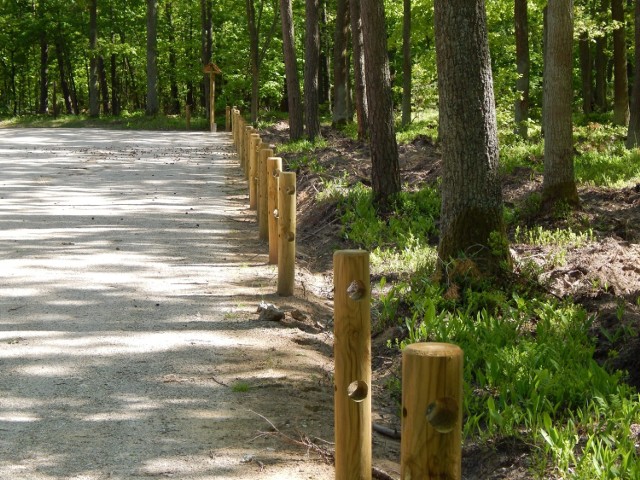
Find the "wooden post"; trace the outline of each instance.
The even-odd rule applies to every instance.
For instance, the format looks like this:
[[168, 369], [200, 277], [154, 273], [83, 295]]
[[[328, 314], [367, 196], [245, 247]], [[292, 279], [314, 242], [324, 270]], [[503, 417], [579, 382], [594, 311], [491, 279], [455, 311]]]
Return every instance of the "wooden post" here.
[[258, 203], [257, 207], [258, 213], [259, 239], [262, 240], [267, 241], [269, 236], [268, 215], [268, 196], [267, 173], [267, 158], [272, 157], [274, 153], [274, 145], [270, 145], [266, 149], [266, 145], [262, 145], [259, 156], [257, 176], [257, 189]]
[[361, 250], [343, 250], [334, 252], [334, 358], [335, 364], [334, 387], [335, 439], [335, 480], [372, 479], [371, 386], [371, 355], [369, 253]]
[[232, 131], [231, 130], [231, 108], [230, 106], [226, 106], [226, 113], [225, 117], [226, 119], [225, 126], [225, 130], [228, 132]]
[[296, 229], [296, 176], [295, 172], [283, 172], [279, 174], [278, 191], [278, 277], [277, 294], [281, 296], [293, 296], [295, 280], [295, 251]]
[[257, 210], [257, 190], [256, 186], [257, 162], [257, 154], [261, 139], [259, 133], [253, 133], [250, 135], [249, 154], [249, 206], [251, 210]]
[[185, 113], [186, 129], [189, 130], [190, 130], [191, 120], [191, 106], [188, 104], [186, 104], [185, 107]]
[[216, 131], [215, 114], [215, 75], [222, 73], [218, 66], [213, 63], [209, 63], [203, 67], [203, 72], [209, 75], [209, 125], [211, 133]]
[[268, 218], [269, 240], [269, 264], [278, 264], [278, 182], [278, 178], [282, 168], [282, 159], [278, 157], [267, 158], [268, 204]]
[[250, 124], [249, 126], [245, 126], [243, 141], [243, 153], [242, 157], [243, 161], [243, 168], [245, 175], [245, 179], [249, 180], [249, 163], [250, 139], [254, 129]]
[[458, 346], [445, 343], [415, 343], [405, 348], [402, 357], [402, 424], [401, 447], [401, 480], [426, 479], [448, 479], [457, 480], [461, 478], [461, 463], [463, 352]]

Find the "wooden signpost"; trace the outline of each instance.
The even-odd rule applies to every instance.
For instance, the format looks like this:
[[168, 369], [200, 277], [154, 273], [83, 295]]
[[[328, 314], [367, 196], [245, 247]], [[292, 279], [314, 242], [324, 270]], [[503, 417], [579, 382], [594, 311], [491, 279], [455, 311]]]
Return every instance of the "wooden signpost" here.
[[215, 113], [215, 75], [222, 73], [218, 66], [213, 63], [209, 63], [203, 67], [203, 72], [209, 75], [209, 123], [211, 132], [216, 132]]

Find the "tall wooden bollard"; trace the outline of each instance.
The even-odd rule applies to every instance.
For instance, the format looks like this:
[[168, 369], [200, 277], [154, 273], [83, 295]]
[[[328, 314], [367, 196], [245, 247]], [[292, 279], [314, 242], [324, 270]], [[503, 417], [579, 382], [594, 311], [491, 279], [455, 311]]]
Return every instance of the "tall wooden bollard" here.
[[344, 250], [334, 252], [334, 359], [335, 365], [334, 386], [335, 442], [335, 480], [372, 479], [371, 372], [371, 355], [369, 253], [361, 250]]
[[279, 175], [282, 169], [282, 158], [276, 157], [272, 157], [267, 159], [268, 214], [269, 244], [269, 264], [278, 264], [278, 193]]
[[230, 132], [231, 128], [231, 108], [230, 106], [226, 106], [225, 111], [225, 130], [226, 132]]
[[256, 182], [258, 153], [261, 142], [260, 134], [254, 133], [250, 136], [249, 157], [249, 206], [251, 210], [257, 210], [257, 184]]
[[461, 464], [463, 352], [458, 346], [445, 343], [415, 343], [405, 348], [402, 355], [402, 423], [401, 446], [401, 480], [427, 479], [444, 479], [459, 480], [461, 476]]
[[245, 176], [245, 179], [249, 180], [249, 169], [250, 161], [249, 163], [250, 149], [250, 139], [252, 134], [254, 130], [253, 126], [250, 125], [245, 127], [243, 139], [243, 168]]
[[258, 203], [257, 207], [259, 232], [259, 240], [267, 241], [269, 237], [268, 212], [268, 191], [267, 168], [267, 159], [274, 155], [273, 145], [269, 145], [268, 149], [264, 143], [261, 147], [259, 157], [257, 177]]
[[295, 172], [281, 172], [279, 176], [278, 189], [278, 273], [277, 294], [281, 296], [293, 296], [295, 280], [295, 259], [296, 225], [296, 176]]
[[188, 103], [185, 107], [185, 114], [186, 130], [190, 130], [191, 122], [191, 107]]

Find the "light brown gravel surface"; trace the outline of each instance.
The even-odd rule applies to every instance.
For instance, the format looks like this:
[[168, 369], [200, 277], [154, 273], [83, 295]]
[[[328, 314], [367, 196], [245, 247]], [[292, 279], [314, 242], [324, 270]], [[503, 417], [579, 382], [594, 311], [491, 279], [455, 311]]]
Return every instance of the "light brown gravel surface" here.
[[[329, 446], [333, 433], [329, 309], [320, 302], [298, 295], [284, 300], [275, 296], [276, 270], [267, 264], [267, 247], [258, 241], [254, 213], [247, 210], [246, 188], [228, 134], [54, 129], [0, 129], [0, 479], [130, 479], [163, 478], [196, 479], [330, 479], [334, 471], [309, 445]], [[262, 299], [289, 311], [296, 308], [307, 314], [306, 321], [260, 322], [255, 310]]]

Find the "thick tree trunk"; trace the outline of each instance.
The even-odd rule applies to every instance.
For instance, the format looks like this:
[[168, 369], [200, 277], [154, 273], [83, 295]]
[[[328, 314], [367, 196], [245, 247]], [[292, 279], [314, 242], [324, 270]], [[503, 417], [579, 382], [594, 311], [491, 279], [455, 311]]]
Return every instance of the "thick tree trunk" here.
[[117, 56], [115, 53], [111, 55], [110, 62], [110, 69], [111, 87], [112, 85], [111, 94], [111, 104], [112, 114], [115, 116], [121, 115], [120, 114], [119, 85], [117, 73]]
[[351, 33], [353, 54], [354, 86], [355, 100], [355, 108], [358, 125], [358, 139], [363, 140], [368, 137], [368, 109], [366, 95], [364, 61], [364, 52], [360, 6], [359, 0], [349, 0]]
[[620, 27], [613, 29], [614, 85], [614, 105], [613, 122], [619, 125], [627, 125], [629, 120], [629, 108], [628, 87], [627, 68], [626, 49], [624, 7], [623, 0], [611, 0], [612, 20], [620, 23]]
[[634, 27], [634, 39], [635, 49], [634, 60], [635, 64], [634, 69], [634, 77], [631, 104], [630, 118], [626, 143], [626, 148], [636, 148], [640, 146], [640, 0], [635, 0]]
[[543, 116], [545, 128], [543, 199], [552, 204], [561, 201], [576, 205], [579, 202], [574, 174], [572, 128], [572, 101], [573, 97], [572, 82], [573, 18], [573, 0], [557, 0], [548, 4], [548, 40], [545, 71]]
[[411, 0], [403, 0], [403, 44], [402, 48], [403, 54], [403, 65], [402, 63], [403, 75], [402, 106], [402, 125], [405, 126], [411, 123], [412, 81], [412, 67], [411, 44]]
[[173, 21], [172, 2], [167, 2], [165, 6], [165, 13], [168, 31], [169, 47], [169, 56], [168, 54], [169, 66], [170, 98], [169, 97], [168, 112], [170, 114], [180, 114], [180, 103], [178, 97], [178, 87], [176, 75], [177, 69], [177, 59], [175, 47], [175, 38]]
[[337, 0], [335, 25], [333, 67], [334, 77], [334, 84], [333, 107], [332, 124], [334, 127], [347, 124], [348, 119], [348, 113], [347, 98], [349, 94], [348, 89], [348, 66], [347, 43], [349, 26], [348, 11], [347, 6], [348, 0]]
[[528, 0], [515, 0], [514, 16], [515, 22], [516, 64], [518, 77], [516, 81], [516, 90], [517, 96], [515, 102], [514, 114], [516, 127], [515, 128], [517, 134], [525, 140], [528, 136], [528, 128], [527, 123], [529, 115], [530, 66], [530, 54], [528, 32]]
[[497, 234], [504, 242], [503, 206], [498, 167], [499, 156], [497, 134], [497, 126], [487, 32], [484, 0], [435, 0], [436, 52], [437, 59], [443, 170], [442, 179], [442, 209], [440, 231], [439, 257], [443, 263], [461, 254], [471, 257], [481, 272], [493, 274], [509, 261], [508, 248], [496, 248], [491, 244]]
[[330, 36], [326, 34], [327, 30], [327, 0], [322, 0], [320, 9], [321, 33], [320, 66], [319, 64], [319, 103], [328, 105], [330, 111], [332, 111], [331, 96], [330, 65], [330, 61], [328, 53], [331, 51], [331, 45]]
[[301, 104], [301, 95], [297, 64], [297, 58], [295, 50], [293, 18], [291, 0], [280, 0], [280, 10], [282, 26], [283, 44], [284, 59], [286, 76], [286, 89], [288, 102], [289, 122], [289, 134], [291, 140], [297, 140], [302, 138], [304, 125]]
[[590, 46], [591, 40], [587, 31], [583, 31], [580, 35], [579, 40], [579, 59], [581, 76], [582, 94], [582, 109], [585, 116], [593, 112], [593, 89], [592, 60], [591, 50]]
[[97, 40], [98, 36], [97, 29], [97, 0], [90, 0], [89, 4], [90, 12], [90, 17], [89, 32], [90, 40], [89, 53], [90, 57], [89, 80], [89, 115], [92, 117], [99, 117], [99, 88], [98, 79]]
[[98, 71], [100, 90], [100, 95], [102, 102], [102, 113], [107, 115], [110, 113], [109, 102], [109, 93], [106, 75], [106, 71], [103, 57], [100, 55], [98, 58]]
[[[608, 38], [606, 32], [596, 38], [594, 66], [595, 70], [595, 79], [594, 102], [595, 106], [599, 112], [604, 112], [608, 110], [607, 95], [607, 77], [606, 73], [608, 61], [606, 52]], [[601, 0], [599, 8], [600, 13], [603, 14], [609, 10], [609, 0]]]
[[305, 28], [306, 32], [305, 41], [304, 89], [304, 109], [306, 132], [307, 139], [313, 140], [320, 135], [319, 108], [318, 81], [320, 45], [319, 28], [319, 0], [306, 0], [305, 17]]
[[390, 74], [387, 51], [385, 17], [383, 0], [361, 0], [361, 13], [364, 47], [366, 89], [369, 111], [370, 143], [372, 162], [372, 185], [374, 200], [378, 207], [383, 212], [390, 211], [393, 197], [401, 191], [398, 150], [395, 134]]
[[66, 112], [67, 114], [78, 113], [74, 109], [69, 85], [66, 74], [63, 41], [62, 36], [56, 36], [55, 42], [60, 81], [60, 86], [65, 104]]
[[[211, 0], [200, 0], [201, 22], [201, 59], [202, 65], [206, 65], [212, 61], [212, 7]], [[201, 85], [202, 96], [201, 101], [201, 105], [205, 108], [206, 116], [208, 119], [210, 110], [208, 103], [210, 96], [210, 82], [207, 74], [203, 74]], [[253, 3], [251, 3], [252, 9], [253, 7]]]
[[158, 0], [147, 0], [147, 14], [146, 18], [147, 26], [147, 49], [146, 53], [147, 57], [146, 67], [147, 79], [147, 92], [146, 115], [156, 115], [159, 111], [158, 88], [158, 73], [157, 58], [158, 54], [157, 39], [158, 11]]
[[47, 39], [46, 33], [42, 31], [40, 39], [40, 83], [39, 106], [38, 113], [42, 114], [46, 114], [49, 112], [48, 103], [48, 95], [49, 83], [48, 72], [49, 50], [49, 45]]
[[250, 45], [250, 65], [252, 78], [251, 113], [251, 122], [256, 124], [258, 115], [260, 65], [259, 64], [259, 37], [257, 23], [256, 25], [255, 10], [253, 0], [246, 0], [246, 4], [248, 24]]

